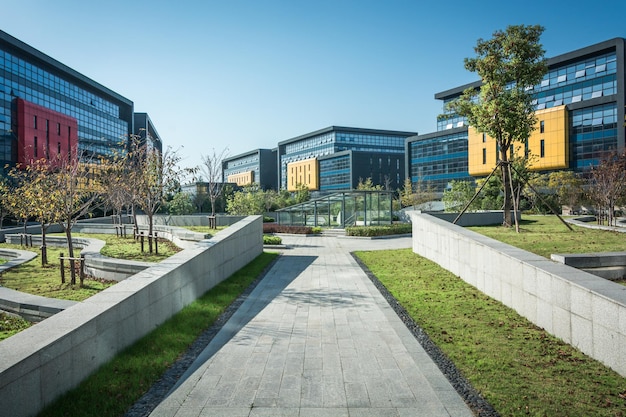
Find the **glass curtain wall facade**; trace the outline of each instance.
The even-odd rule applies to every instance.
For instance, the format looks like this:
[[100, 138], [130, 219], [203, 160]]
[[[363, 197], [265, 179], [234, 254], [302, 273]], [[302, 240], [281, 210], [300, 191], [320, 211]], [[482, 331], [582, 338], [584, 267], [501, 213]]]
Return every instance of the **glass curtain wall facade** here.
[[[366, 152], [403, 155], [406, 138], [416, 134], [412, 132], [405, 132], [365, 129], [332, 126], [328, 128], [297, 137], [280, 143], [278, 149], [279, 154], [280, 188], [286, 188], [288, 172], [287, 167], [289, 163], [315, 158], [320, 159], [320, 190], [348, 190], [356, 187], [353, 174], [351, 176], [353, 159], [346, 151], [359, 152]], [[329, 157], [338, 153], [342, 153], [333, 158]], [[372, 178], [374, 182], [378, 182], [378, 178]], [[397, 178], [394, 170], [392, 177]]]
[[222, 174], [225, 182], [235, 182], [228, 179], [230, 177], [240, 176], [247, 173], [251, 173], [250, 178], [264, 190], [277, 188], [277, 170], [276, 149], [258, 149], [253, 151], [224, 159], [222, 162]]
[[410, 138], [407, 142], [407, 159], [410, 170], [409, 174], [412, 184], [420, 183], [424, 187], [431, 187], [436, 191], [440, 192], [446, 189], [452, 180], [471, 180], [468, 171], [468, 154], [467, 127], [462, 127], [447, 131]]
[[[568, 113], [565, 140], [569, 149], [565, 153], [569, 155], [568, 168], [582, 173], [598, 163], [599, 159], [609, 151], [623, 151], [626, 125], [625, 106], [624, 38], [617, 38], [548, 59], [548, 71], [541, 82], [530, 89], [535, 98], [536, 110], [542, 110], [565, 105]], [[446, 103], [456, 99], [468, 88], [480, 88], [480, 82], [475, 82], [436, 94], [435, 98], [443, 101], [445, 113], [437, 118], [437, 132], [412, 138], [407, 141], [407, 172], [413, 183], [423, 181], [435, 185], [438, 191], [443, 191], [448, 181], [470, 179], [467, 170], [467, 156], [464, 163], [461, 156], [463, 152], [467, 153], [467, 120], [445, 109]]]
[[18, 98], [53, 111], [76, 119], [78, 127], [78, 143], [79, 151], [98, 157], [111, 155], [118, 150], [124, 151], [127, 138], [133, 131], [133, 102], [95, 82], [0, 30], [0, 164], [15, 164], [17, 154], [19, 126], [17, 125], [16, 100]]

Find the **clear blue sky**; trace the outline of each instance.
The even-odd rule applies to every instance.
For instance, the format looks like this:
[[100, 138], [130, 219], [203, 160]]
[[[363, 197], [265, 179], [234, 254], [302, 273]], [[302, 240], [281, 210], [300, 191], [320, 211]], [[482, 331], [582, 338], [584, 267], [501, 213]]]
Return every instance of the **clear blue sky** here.
[[552, 2], [535, 0], [521, 1], [374, 1], [364, 0], [262, 1], [110, 0], [98, 2], [79, 0], [2, 1], [2, 30], [135, 102], [136, 112], [148, 112], [166, 146], [176, 149], [183, 158], [181, 166], [198, 166], [201, 156], [228, 148], [230, 157], [256, 148], [273, 148], [280, 141], [333, 125], [430, 133], [436, 130], [436, 117], [443, 109], [434, 94], [478, 79], [463, 68], [463, 59], [474, 55], [473, 47], [478, 38], [490, 39], [492, 32], [512, 24], [541, 24], [546, 28], [542, 40], [547, 58], [615, 37], [626, 37], [626, 0]]

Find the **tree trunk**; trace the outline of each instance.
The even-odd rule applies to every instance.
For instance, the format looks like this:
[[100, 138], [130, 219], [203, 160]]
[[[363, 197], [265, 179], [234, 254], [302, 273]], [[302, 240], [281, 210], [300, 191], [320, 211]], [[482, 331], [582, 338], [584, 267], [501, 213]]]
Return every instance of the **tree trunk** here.
[[76, 282], [76, 276], [74, 256], [74, 251], [71, 230], [70, 225], [69, 221], [65, 229], [67, 241], [68, 252], [70, 268], [70, 273], [71, 279], [70, 284], [75, 286]]
[[43, 266], [47, 265], [48, 261], [47, 260], [47, 254], [46, 235], [46, 231], [47, 227], [45, 224], [45, 222], [41, 222], [41, 234], [42, 238], [41, 251], [41, 262], [42, 266]]
[[153, 232], [153, 213], [148, 213], [149, 228], [148, 229], [148, 239], [149, 253], [152, 254], [153, 252], [152, 240]]
[[508, 157], [508, 147], [500, 146], [500, 155], [502, 163], [501, 168], [503, 188], [503, 226], [507, 227], [511, 227], [511, 205], [512, 201], [511, 190], [511, 182], [510, 171], [508, 166], [509, 162]]

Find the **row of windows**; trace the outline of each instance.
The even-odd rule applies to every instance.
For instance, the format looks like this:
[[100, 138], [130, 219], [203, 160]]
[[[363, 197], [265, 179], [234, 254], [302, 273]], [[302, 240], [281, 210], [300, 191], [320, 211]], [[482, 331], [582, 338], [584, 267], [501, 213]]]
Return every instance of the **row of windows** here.
[[613, 124], [617, 122], [617, 109], [616, 104], [609, 104], [605, 105], [595, 106], [572, 111], [570, 115], [571, 123], [572, 127], [594, 126], [601, 125]]
[[319, 161], [320, 177], [320, 190], [331, 190], [350, 189], [351, 187], [350, 164], [350, 158], [347, 154], [340, 157]]
[[[0, 98], [9, 101], [18, 96], [28, 101], [58, 112], [75, 117], [83, 123], [78, 123], [95, 130], [101, 131], [111, 137], [119, 137], [119, 132], [125, 135], [128, 130], [128, 123], [116, 117], [98, 110], [95, 107], [83, 104], [75, 100], [54, 93], [54, 97], [50, 95], [52, 93], [44, 87], [34, 85], [32, 89], [26, 85], [9, 82], [0, 75], [0, 84], [5, 91]], [[28, 86], [34, 84], [27, 82]], [[10, 89], [12, 94], [8, 94]]]
[[84, 104], [90, 105], [115, 117], [119, 117], [119, 108], [118, 106], [55, 75], [31, 63], [13, 55], [6, 51], [0, 50], [0, 70], [4, 69], [6, 71], [22, 78], [22, 79], [31, 81], [36, 84], [47, 87], [63, 96], [73, 98]]
[[616, 73], [617, 67], [616, 56], [615, 52], [565, 66], [555, 68], [548, 71], [539, 85], [532, 88], [536, 91], [540, 91], [552, 88], [556, 86], [562, 86], [577, 83], [585, 80], [589, 80], [607, 75]]
[[533, 102], [538, 110], [549, 108], [566, 104], [574, 103], [610, 95], [616, 94], [617, 90], [617, 82], [614, 75], [590, 81], [565, 87], [547, 91], [539, 94]]
[[257, 164], [259, 163], [259, 156], [258, 154], [254, 154], [248, 156], [229, 161], [227, 161], [227, 166], [230, 170], [230, 168], [235, 168], [241, 166], [247, 166]]

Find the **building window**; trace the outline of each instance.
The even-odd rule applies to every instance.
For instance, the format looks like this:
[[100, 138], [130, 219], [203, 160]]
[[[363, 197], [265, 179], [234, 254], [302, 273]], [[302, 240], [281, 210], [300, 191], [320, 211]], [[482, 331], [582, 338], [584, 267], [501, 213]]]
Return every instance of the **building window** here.
[[34, 158], [38, 158], [38, 139], [35, 135], [34, 140]]
[[544, 133], [545, 131], [545, 123], [542, 119], [542, 121], [540, 121], [540, 133]]
[[541, 158], [545, 157], [545, 140], [543, 139], [541, 139], [540, 144], [540, 156]]
[[37, 124], [37, 117], [35, 114], [33, 117], [33, 125], [34, 129], [38, 129]]
[[57, 153], [60, 154], [61, 154], [61, 142], [58, 142], [57, 145]]
[[482, 135], [482, 142], [485, 143], [486, 143], [486, 135], [484, 132]]
[[482, 161], [483, 165], [487, 165], [486, 164], [487, 157], [486, 148], [483, 148], [482, 151]]
[[57, 135], [61, 135], [61, 124], [59, 123], [57, 123]]

